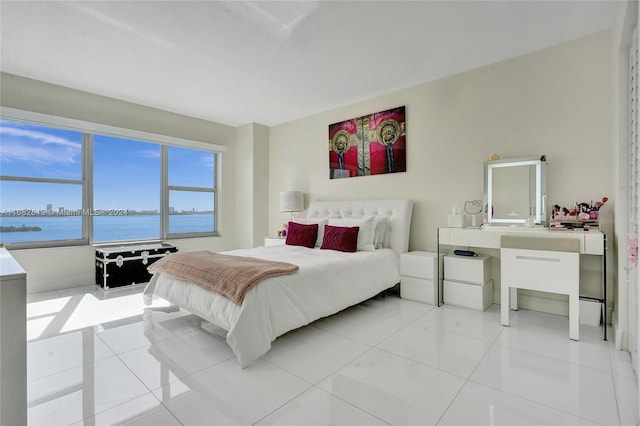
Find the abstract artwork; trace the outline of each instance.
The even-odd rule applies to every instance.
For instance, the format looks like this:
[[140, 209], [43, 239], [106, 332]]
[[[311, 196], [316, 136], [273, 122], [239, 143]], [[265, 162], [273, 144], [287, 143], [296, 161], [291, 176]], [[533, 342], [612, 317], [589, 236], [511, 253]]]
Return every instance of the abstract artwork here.
[[405, 119], [405, 106], [375, 113], [329, 125], [329, 148], [330, 178], [333, 179], [399, 172], [406, 172], [406, 142]]

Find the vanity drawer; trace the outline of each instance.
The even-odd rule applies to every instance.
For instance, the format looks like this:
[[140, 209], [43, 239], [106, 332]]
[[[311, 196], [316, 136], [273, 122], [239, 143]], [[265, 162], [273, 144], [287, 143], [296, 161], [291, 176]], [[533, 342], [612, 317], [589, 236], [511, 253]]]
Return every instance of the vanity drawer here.
[[488, 230], [472, 229], [457, 229], [449, 229], [449, 235], [448, 244], [453, 246], [468, 247], [475, 247], [498, 248], [500, 247], [500, 239], [501, 233]]
[[575, 283], [579, 283], [579, 252], [565, 252], [501, 248], [501, 280], [503, 285], [507, 284], [511, 287], [524, 288], [541, 291], [554, 292], [562, 294], [568, 294], [579, 291]]
[[599, 232], [597, 233], [592, 233], [586, 232], [584, 235], [584, 246], [581, 252], [586, 254], [599, 255], [604, 255], [604, 234]]

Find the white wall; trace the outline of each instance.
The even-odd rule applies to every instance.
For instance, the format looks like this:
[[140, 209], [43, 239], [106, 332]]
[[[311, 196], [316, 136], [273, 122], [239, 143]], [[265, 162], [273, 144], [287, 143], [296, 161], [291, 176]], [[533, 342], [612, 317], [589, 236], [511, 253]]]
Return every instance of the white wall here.
[[270, 234], [268, 230], [269, 196], [269, 146], [270, 142], [269, 137], [270, 132], [268, 127], [254, 123], [254, 143], [253, 147], [254, 163], [253, 186], [253, 247], [264, 245], [264, 237]]
[[268, 188], [269, 160], [268, 156], [269, 148], [269, 127], [254, 123], [237, 127], [235, 173], [236, 189], [235, 193], [236, 215], [236, 242], [238, 247], [247, 248], [263, 245], [264, 236], [268, 235]]
[[[203, 238], [172, 240], [183, 251], [200, 249], [223, 250], [235, 248], [235, 157], [235, 145], [236, 129], [232, 127], [158, 110], [12, 75], [4, 73], [0, 75], [0, 102], [2, 106], [153, 133], [227, 146], [222, 156], [222, 173], [219, 196], [220, 204], [219, 220], [220, 236]], [[12, 254], [28, 273], [27, 291], [31, 293], [89, 284], [94, 284], [94, 267], [95, 251], [90, 245], [58, 248], [12, 250]]]
[[249, 124], [237, 128], [236, 147], [238, 154], [236, 159], [234, 172], [236, 185], [234, 199], [235, 203], [236, 219], [235, 224], [236, 240], [240, 247], [247, 248], [252, 246], [253, 238], [252, 213], [253, 205], [253, 125]]
[[[305, 192], [307, 200], [409, 197], [415, 201], [410, 242], [410, 250], [435, 251], [437, 227], [447, 227], [447, 216], [452, 206], [463, 207], [464, 200], [483, 199], [483, 163], [489, 154], [498, 152], [503, 158], [548, 155], [548, 202], [570, 206], [575, 202], [596, 200], [607, 195], [610, 200], [602, 212], [605, 231], [610, 233], [615, 205], [612, 158], [612, 52], [611, 33], [604, 32], [524, 56], [336, 109], [271, 128], [270, 141], [270, 208], [269, 229], [277, 229], [283, 218], [277, 210], [279, 190], [294, 189]], [[336, 180], [329, 180], [328, 149], [328, 124], [402, 105], [406, 105], [407, 151], [407, 172]]]

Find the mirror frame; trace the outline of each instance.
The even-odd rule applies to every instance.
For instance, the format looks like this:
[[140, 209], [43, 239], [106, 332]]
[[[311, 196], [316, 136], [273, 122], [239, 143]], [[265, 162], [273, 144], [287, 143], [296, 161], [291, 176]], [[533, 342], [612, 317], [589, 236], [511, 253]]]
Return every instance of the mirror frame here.
[[493, 192], [492, 188], [493, 178], [492, 173], [494, 169], [507, 167], [524, 166], [535, 166], [535, 174], [536, 178], [535, 187], [536, 194], [535, 199], [535, 214], [533, 217], [535, 225], [546, 225], [546, 160], [545, 156], [540, 157], [532, 157], [487, 161], [485, 163], [485, 195], [486, 223], [490, 226], [493, 224], [525, 224], [527, 219], [523, 219], [493, 218], [493, 211], [488, 207], [493, 205]]

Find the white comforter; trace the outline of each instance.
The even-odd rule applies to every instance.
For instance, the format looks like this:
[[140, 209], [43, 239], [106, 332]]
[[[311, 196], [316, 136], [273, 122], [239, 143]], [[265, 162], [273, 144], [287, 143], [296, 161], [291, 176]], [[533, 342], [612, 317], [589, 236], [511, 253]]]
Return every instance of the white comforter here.
[[165, 275], [154, 275], [144, 292], [145, 304], [151, 304], [153, 294], [160, 296], [227, 330], [227, 341], [239, 360], [241, 367], [246, 367], [268, 351], [274, 339], [287, 332], [361, 302], [394, 285], [399, 282], [399, 256], [390, 249], [380, 249], [373, 252], [359, 251], [352, 254], [330, 250], [311, 249], [297, 246], [279, 245], [229, 251], [224, 254], [255, 257], [265, 259], [290, 262], [301, 267], [296, 274], [268, 278], [251, 289], [247, 294], [242, 305], [237, 305], [223, 297], [193, 284], [177, 280]]

